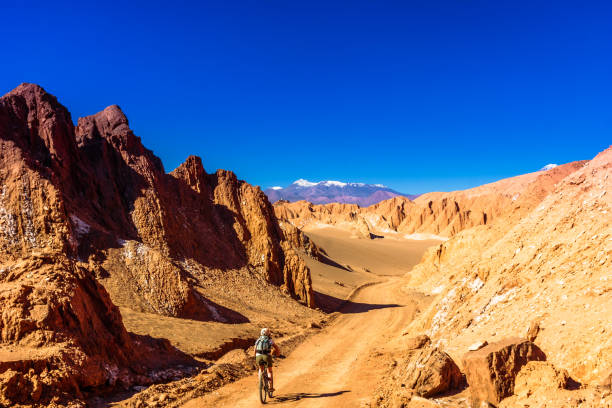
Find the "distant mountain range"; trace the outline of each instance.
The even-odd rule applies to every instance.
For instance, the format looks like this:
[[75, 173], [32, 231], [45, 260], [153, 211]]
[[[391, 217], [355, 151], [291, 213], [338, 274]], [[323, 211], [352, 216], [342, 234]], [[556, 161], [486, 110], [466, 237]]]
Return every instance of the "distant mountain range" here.
[[347, 183], [336, 181], [329, 181], [311, 182], [304, 179], [300, 179], [285, 187], [272, 187], [265, 190], [265, 192], [271, 202], [275, 202], [279, 200], [286, 200], [292, 202], [303, 200], [316, 204], [324, 204], [336, 202], [343, 203], [357, 204], [363, 207], [375, 204], [381, 201], [398, 196], [403, 196], [414, 200], [418, 195], [403, 194], [381, 184]]

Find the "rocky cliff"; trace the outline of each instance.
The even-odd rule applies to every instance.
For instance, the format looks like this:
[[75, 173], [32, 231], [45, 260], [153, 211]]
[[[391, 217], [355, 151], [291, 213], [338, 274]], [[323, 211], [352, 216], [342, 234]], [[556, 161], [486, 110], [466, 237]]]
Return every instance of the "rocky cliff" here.
[[231, 275], [234, 270], [247, 270], [267, 285], [272, 285], [309, 306], [315, 306], [309, 270], [277, 222], [271, 205], [260, 189], [239, 180], [228, 170], [207, 175], [199, 158], [191, 157], [171, 174], [165, 172], [161, 162], [130, 129], [128, 120], [118, 106], [111, 106], [94, 115], [80, 119], [75, 127], [68, 111], [38, 85], [23, 84], [0, 99], [0, 301], [2, 305], [0, 359], [0, 403], [16, 403], [31, 394], [43, 399], [56, 388], [77, 395], [80, 389], [112, 385], [121, 378], [124, 383], [153, 381], [142, 376], [148, 366], [186, 358], [162, 341], [145, 340], [127, 333], [115, 304], [158, 314], [196, 319], [231, 321], [235, 314], [207, 300], [197, 289], [209, 271]]

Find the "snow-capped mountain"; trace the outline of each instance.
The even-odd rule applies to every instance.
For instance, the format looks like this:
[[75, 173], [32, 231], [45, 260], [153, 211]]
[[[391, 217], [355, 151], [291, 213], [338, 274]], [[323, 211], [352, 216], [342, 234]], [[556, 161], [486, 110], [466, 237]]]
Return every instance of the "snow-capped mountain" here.
[[381, 184], [348, 183], [330, 180], [317, 182], [313, 182], [300, 178], [285, 188], [278, 186], [267, 188], [265, 192], [271, 202], [275, 202], [279, 200], [295, 201], [304, 200], [317, 204], [323, 204], [335, 202], [357, 204], [361, 206], [368, 206], [396, 196], [404, 196], [410, 199], [415, 199], [417, 195], [404, 194], [391, 189]]
[[552, 164], [548, 164], [542, 167], [539, 171], [545, 171], [549, 170], [558, 166], [558, 164], [550, 163]]

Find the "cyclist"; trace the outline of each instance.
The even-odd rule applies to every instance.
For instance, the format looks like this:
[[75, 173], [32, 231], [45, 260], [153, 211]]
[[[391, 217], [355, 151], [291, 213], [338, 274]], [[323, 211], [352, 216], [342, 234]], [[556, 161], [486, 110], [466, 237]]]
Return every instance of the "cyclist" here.
[[259, 368], [259, 374], [261, 374], [261, 366], [265, 362], [267, 365], [267, 370], [270, 386], [270, 390], [274, 392], [273, 383], [273, 373], [272, 364], [273, 366], [272, 354], [277, 356], [280, 355], [280, 349], [271, 338], [271, 331], [267, 328], [262, 328], [260, 334], [260, 336], [255, 343], [255, 355], [256, 363]]

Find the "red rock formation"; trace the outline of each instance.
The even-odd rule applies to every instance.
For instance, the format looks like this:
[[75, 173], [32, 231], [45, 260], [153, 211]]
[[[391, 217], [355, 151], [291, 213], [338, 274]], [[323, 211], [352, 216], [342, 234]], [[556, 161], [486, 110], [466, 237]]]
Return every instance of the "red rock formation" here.
[[136, 382], [147, 384], [159, 379], [159, 370], [169, 363], [188, 363], [189, 359], [178, 352], [166, 341], [160, 341], [128, 334], [123, 326], [119, 310], [112, 304], [106, 291], [94, 278], [90, 272], [76, 265], [66, 257], [41, 255], [26, 258], [3, 269], [2, 279], [0, 331], [1, 335], [0, 360], [0, 403], [9, 405], [34, 401], [41, 403], [55, 398], [70, 399], [81, 396], [81, 391], [86, 388], [121, 386], [126, 387]]
[[503, 399], [513, 394], [517, 374], [529, 361], [544, 361], [546, 357], [542, 350], [533, 343], [524, 339], [514, 338], [509, 338], [502, 341], [487, 345], [479, 350], [468, 352], [463, 358], [463, 368], [469, 386], [471, 399], [476, 403], [484, 402], [496, 405]]
[[71, 161], [78, 157], [70, 114], [40, 88], [32, 85], [23, 85], [0, 100], [0, 253], [0, 335], [0, 403], [7, 405], [28, 401], [43, 402], [58, 397], [77, 397], [83, 388], [153, 382], [152, 370], [170, 362], [184, 362], [189, 361], [167, 343], [130, 335], [125, 330], [118, 310], [111, 302], [107, 292], [96, 280], [91, 272], [79, 266], [71, 259], [76, 249], [75, 236], [81, 233], [69, 218], [68, 204], [62, 187], [80, 178]]
[[325, 251], [317, 246], [311, 239], [298, 228], [292, 224], [281, 222], [279, 224], [287, 241], [291, 248], [297, 249], [303, 251], [307, 255], [314, 259], [321, 260], [322, 255], [325, 255]]
[[170, 361], [186, 360], [167, 343], [130, 335], [125, 330], [115, 303], [144, 311], [180, 317], [232, 321], [237, 314], [207, 300], [197, 289], [210, 269], [230, 271], [244, 268], [259, 274], [261, 278], [308, 305], [315, 306], [309, 270], [285, 236], [274, 215], [273, 209], [260, 189], [238, 180], [232, 172], [206, 173], [199, 158], [191, 157], [171, 174], [166, 174], [160, 160], [144, 147], [118, 106], [110, 106], [98, 114], [80, 119], [74, 128], [69, 112], [39, 86], [24, 83], [0, 99], [0, 303], [2, 307], [0, 355], [0, 404], [11, 404], [31, 398], [42, 401], [59, 394], [79, 396], [79, 389], [137, 382], [146, 383], [160, 378], [142, 375]]
[[529, 361], [519, 372], [515, 379], [514, 394], [524, 398], [536, 393], [543, 394], [549, 391], [554, 391], [567, 388], [570, 383], [570, 378], [566, 370], [558, 369], [548, 362], [542, 361]]
[[456, 389], [462, 384], [463, 380], [461, 372], [455, 362], [444, 352], [434, 347], [419, 348], [410, 359], [406, 367], [402, 367], [403, 377], [401, 381], [407, 388], [412, 389], [419, 395], [425, 397], [431, 397], [450, 390]]
[[[70, 233], [56, 250], [67, 252], [66, 243], [101, 274], [122, 277], [125, 284], [143, 279], [133, 287], [133, 295], [151, 310], [172, 315], [198, 318], [198, 300], [186, 276], [194, 271], [186, 271], [185, 262], [190, 259], [200, 264], [201, 268], [232, 269], [250, 266], [261, 273], [268, 282], [288, 288], [304, 286], [299, 277], [309, 275], [304, 265], [291, 261], [297, 269], [286, 268], [285, 254], [286, 239], [274, 215], [273, 208], [261, 190], [237, 179], [233, 173], [222, 170], [210, 175], [205, 172], [200, 159], [192, 156], [171, 174], [165, 174], [161, 161], [143, 146], [139, 138], [130, 130], [128, 120], [116, 104], [95, 115], [79, 119], [78, 126], [74, 130], [68, 111], [39, 86], [24, 84], [3, 98], [3, 108], [0, 123], [4, 125], [3, 140], [7, 145], [4, 150], [20, 167], [22, 161], [35, 161], [35, 171], [48, 176], [40, 182], [51, 181], [62, 207], [58, 222]], [[147, 284], [169, 278], [167, 287], [153, 288], [155, 293], [174, 291], [163, 295], [172, 300], [141, 298]], [[25, 230], [29, 225], [21, 222], [15, 236], [22, 240], [34, 233]], [[291, 294], [312, 305], [312, 291], [299, 295], [288, 289]], [[49, 226], [31, 226], [37, 230], [47, 230]], [[14, 185], [16, 180], [6, 180], [6, 185]], [[143, 269], [152, 275], [141, 277]], [[10, 166], [10, 161], [4, 160], [3, 165]], [[201, 312], [201, 318], [206, 318], [207, 312]], [[33, 189], [25, 183], [23, 189]]]
[[445, 352], [428, 344], [429, 340], [425, 335], [412, 339], [417, 342], [412, 345], [412, 350], [409, 344], [407, 356], [393, 364], [394, 367], [389, 376], [380, 383], [371, 405], [378, 408], [427, 406], [427, 401], [419, 397], [431, 397], [461, 388], [464, 384], [463, 376], [458, 366]]
[[[272, 284], [291, 288], [302, 286], [295, 279], [309, 279], [309, 272], [296, 265], [296, 269], [287, 268], [282, 244], [284, 237], [275, 218], [272, 207], [261, 190], [237, 179], [232, 172], [221, 170], [209, 175], [205, 172], [200, 158], [192, 156], [170, 174], [165, 174], [160, 160], [146, 149], [129, 128], [127, 120], [117, 106], [112, 106], [97, 114], [80, 120], [76, 132], [80, 150], [86, 152], [97, 174], [102, 176], [95, 189], [103, 194], [95, 196], [100, 208], [115, 208], [123, 210], [119, 229], [109, 219], [102, 228], [113, 230], [113, 236], [120, 238], [132, 256], [126, 257], [126, 251], [109, 249], [107, 259], [102, 265], [110, 274], [108, 285], [112, 296], [122, 304], [127, 300], [125, 287], [131, 287], [129, 298], [138, 299], [138, 309], [176, 316], [203, 319], [211, 318], [206, 302], [194, 292], [188, 278], [204, 274], [206, 268], [229, 269], [252, 267]], [[313, 306], [312, 289], [299, 294], [289, 288], [288, 293]], [[148, 290], [152, 282], [163, 282], [153, 291]], [[93, 220], [104, 219], [105, 214], [95, 213]], [[135, 241], [133, 250], [129, 249], [131, 240]], [[142, 270], [149, 271], [150, 276], [142, 275]], [[189, 259], [197, 263], [188, 266]], [[104, 151], [102, 157], [96, 152]], [[104, 248], [104, 244], [93, 247]]]

